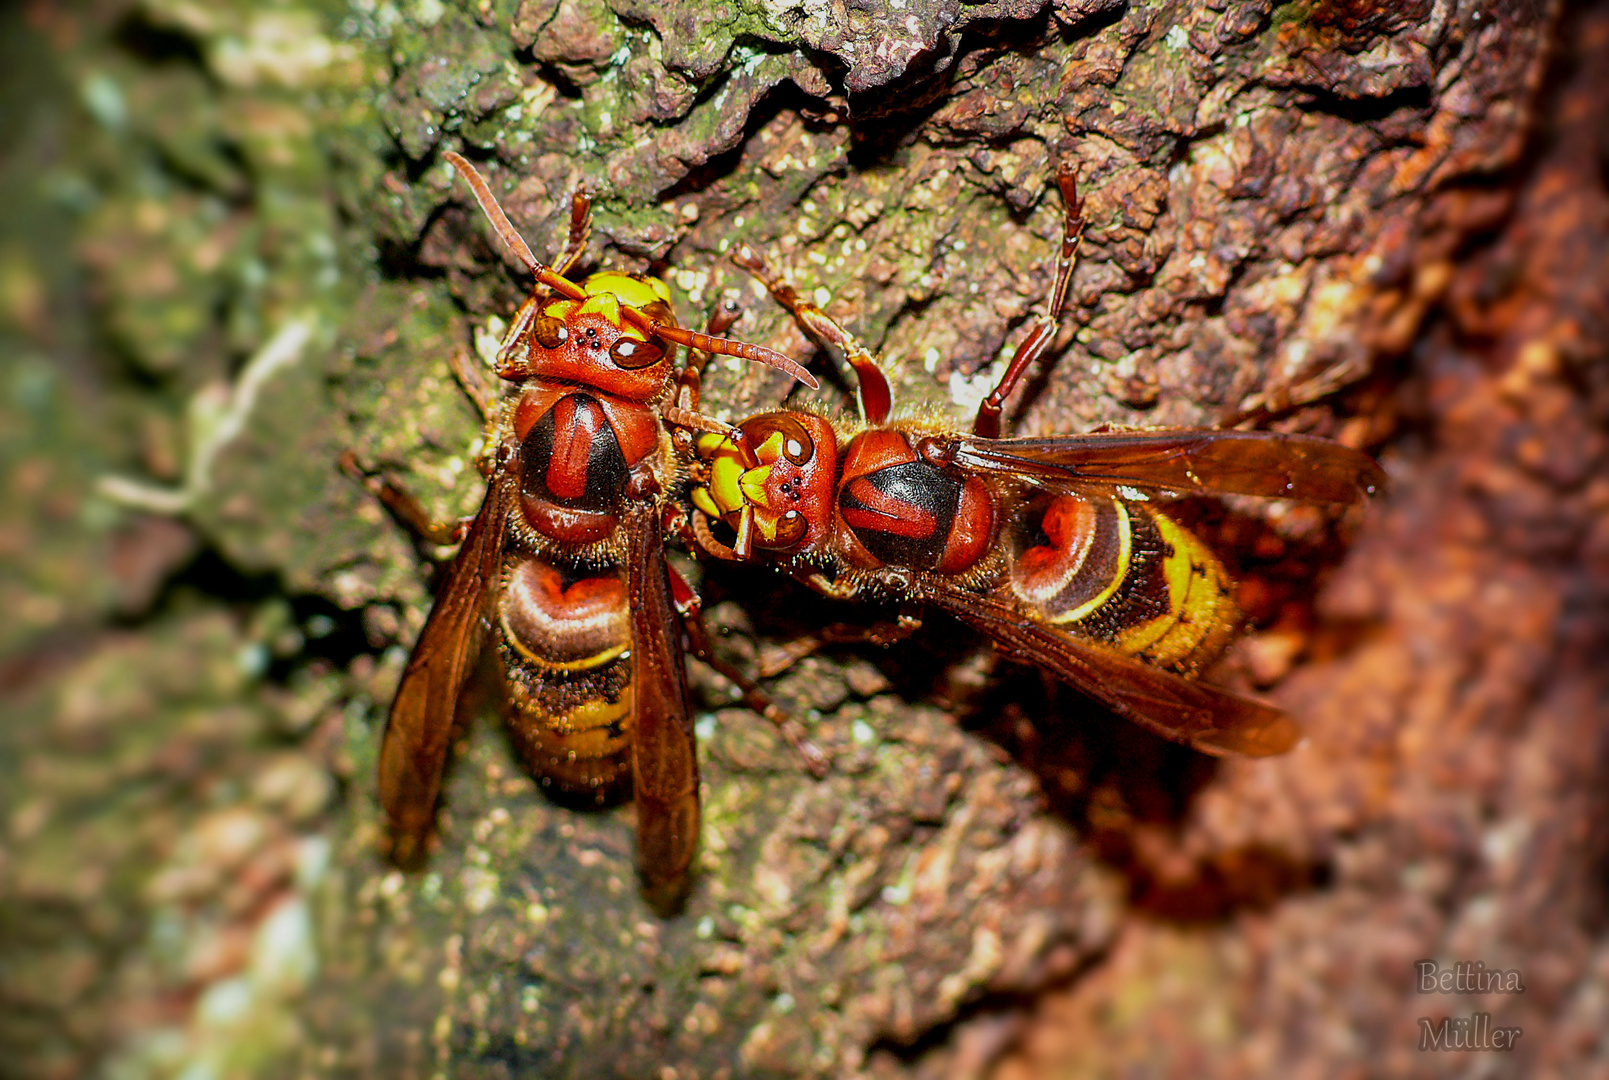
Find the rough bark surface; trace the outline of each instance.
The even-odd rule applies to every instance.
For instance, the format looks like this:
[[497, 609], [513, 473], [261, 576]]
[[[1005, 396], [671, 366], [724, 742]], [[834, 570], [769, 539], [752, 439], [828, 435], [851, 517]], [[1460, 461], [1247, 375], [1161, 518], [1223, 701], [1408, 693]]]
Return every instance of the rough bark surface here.
[[[1309, 743], [1269, 768], [1228, 768], [1176, 833], [1153, 839], [1151, 888], [1169, 890], [1204, 853], [1260, 848], [1328, 867], [1325, 886], [1202, 930], [1131, 922], [1097, 975], [1042, 1003], [1025, 1046], [996, 1078], [1121, 1074], [1133, 1067], [1155, 1076], [1328, 1074], [1577, 1076], [1602, 1075], [1605, 1063], [1604, 804], [1609, 683], [1602, 664], [1609, 624], [1605, 456], [1609, 449], [1609, 193], [1603, 180], [1609, 15], [1602, 6], [1570, 19], [1513, 208], [1496, 238], [1464, 256], [1394, 398], [1405, 432], [1392, 461], [1397, 491], [1320, 598], [1320, 618], [1354, 641], [1292, 676], [1285, 690], [1308, 724]], [[1481, 1013], [1523, 1032], [1511, 1054], [1421, 1054], [1422, 1022]], [[1519, 975], [1524, 993], [1421, 994], [1412, 973], [1423, 958], [1447, 969], [1460, 960]]]
[[[1523, 970], [1532, 989], [1489, 1010], [1526, 1030], [1518, 1067], [1573, 1072], [1596, 1060], [1605, 965], [1598, 926], [1604, 681], [1587, 659], [1605, 645], [1605, 234], [1602, 18], [1546, 3], [1018, 0], [972, 3], [573, 0], [229, 3], [108, 1], [7, 11], [5, 241], [0, 244], [0, 460], [4, 466], [0, 747], [0, 1038], [27, 1075], [328, 1075], [778, 1077], [1453, 1070], [1453, 1057], [1418, 1056], [1411, 962], [1431, 955]], [[1128, 728], [939, 620], [896, 649], [812, 655], [772, 685], [835, 762], [817, 783], [720, 679], [694, 664], [707, 810], [699, 883], [682, 915], [662, 920], [641, 900], [632, 869], [631, 807], [579, 812], [545, 799], [488, 722], [465, 735], [447, 781], [440, 847], [414, 876], [382, 862], [372, 777], [384, 710], [429, 602], [430, 562], [334, 463], [350, 447], [449, 516], [475, 505], [477, 419], [447, 367], [454, 350], [486, 353], [526, 284], [439, 155], [450, 148], [475, 158], [538, 253], [557, 248], [576, 183], [596, 192], [595, 261], [665, 274], [688, 326], [730, 297], [746, 308], [733, 334], [806, 359], [813, 348], [726, 256], [753, 244], [887, 359], [901, 407], [964, 424], [1046, 293], [1061, 211], [1051, 180], [1059, 161], [1076, 163], [1088, 224], [1061, 337], [1007, 414], [1016, 433], [1248, 419], [1382, 451], [1398, 487], [1384, 508], [1338, 521], [1307, 507], [1193, 505], [1183, 510], [1241, 572], [1253, 631], [1226, 674], [1264, 689], [1305, 720], [1311, 742], [1282, 761], [1221, 766]], [[846, 613], [763, 573], [692, 567], [740, 663]], [[717, 364], [706, 400], [734, 418], [785, 399], [791, 387], [773, 371]], [[820, 407], [849, 408], [845, 376], [822, 356]]]

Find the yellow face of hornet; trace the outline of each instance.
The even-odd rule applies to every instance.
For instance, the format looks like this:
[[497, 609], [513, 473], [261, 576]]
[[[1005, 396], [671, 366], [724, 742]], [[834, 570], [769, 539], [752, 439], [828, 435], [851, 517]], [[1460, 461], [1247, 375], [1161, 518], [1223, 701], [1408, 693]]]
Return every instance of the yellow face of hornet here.
[[725, 435], [705, 434], [694, 443], [697, 454], [705, 464], [704, 482], [692, 491], [693, 504], [707, 516], [721, 520], [738, 532], [734, 550], [745, 555], [751, 545], [776, 551], [794, 550], [824, 534], [830, 523], [836, 461], [835, 442], [830, 425], [821, 418], [805, 413], [771, 413], [752, 418], [740, 425], [747, 442], [740, 447]]
[[579, 285], [586, 293], [585, 299], [532, 295], [518, 312], [498, 354], [497, 367], [500, 377], [516, 379], [535, 375], [593, 386], [631, 400], [646, 401], [661, 393], [671, 374], [673, 348], [623, 317], [622, 306], [629, 306], [671, 327], [677, 325], [670, 307], [668, 286], [658, 279], [604, 271], [589, 277]]
[[696, 451], [708, 464], [708, 482], [694, 489], [692, 495], [694, 504], [711, 517], [722, 519], [736, 529], [745, 509], [752, 514], [760, 537], [775, 541], [780, 517], [773, 494], [768, 490], [777, 458], [781, 455], [782, 434], [775, 432], [753, 452], [760, 463], [751, 467], [746, 466], [738, 449], [726, 436], [707, 433], [697, 440]]

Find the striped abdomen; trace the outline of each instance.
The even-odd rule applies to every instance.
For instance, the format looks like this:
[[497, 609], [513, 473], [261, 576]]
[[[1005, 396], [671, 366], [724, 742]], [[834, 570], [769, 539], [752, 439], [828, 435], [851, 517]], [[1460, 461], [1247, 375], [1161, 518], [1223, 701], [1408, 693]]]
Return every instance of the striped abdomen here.
[[1219, 562], [1200, 540], [1155, 508], [1114, 498], [1055, 495], [1031, 503], [1012, 529], [1010, 588], [1038, 619], [1064, 630], [1107, 643], [1119, 651], [1170, 670], [1193, 673], [1215, 660], [1234, 633], [1239, 615], [1229, 591], [1232, 585]]
[[566, 793], [593, 792], [601, 801], [619, 795], [630, 777], [629, 750], [632, 735], [631, 624], [624, 580], [619, 571], [593, 570], [567, 572], [535, 557], [518, 557], [507, 565], [497, 608], [499, 650], [506, 676], [510, 732], [517, 749], [535, 775]]

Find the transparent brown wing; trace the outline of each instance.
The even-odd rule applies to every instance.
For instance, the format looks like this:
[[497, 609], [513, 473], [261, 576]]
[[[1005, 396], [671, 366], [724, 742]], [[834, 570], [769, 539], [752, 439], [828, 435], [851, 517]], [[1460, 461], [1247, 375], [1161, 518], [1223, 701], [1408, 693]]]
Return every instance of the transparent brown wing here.
[[499, 576], [507, 516], [514, 487], [494, 476], [476, 516], [450, 568], [404, 670], [390, 712], [380, 754], [379, 794], [393, 838], [393, 859], [403, 866], [418, 860], [430, 832], [457, 701], [480, 650], [483, 636], [481, 615]]
[[1384, 488], [1387, 475], [1370, 456], [1339, 443], [1312, 436], [1285, 433], [1202, 429], [1160, 429], [1152, 431], [1115, 431], [1037, 439], [995, 440], [961, 437], [946, 445], [959, 466], [976, 471], [1009, 474], [1048, 489], [1087, 493], [1096, 485], [1120, 495], [1124, 486], [1162, 494], [1225, 493], [1337, 503], [1356, 503]]
[[1273, 706], [1175, 675], [1086, 639], [1079, 638], [1032, 620], [1011, 604], [928, 581], [916, 587], [920, 599], [941, 608], [990, 636], [1013, 659], [1037, 664], [1124, 717], [1164, 737], [1214, 755], [1235, 754], [1257, 757], [1284, 753], [1300, 740], [1300, 730], [1289, 716]]
[[627, 570], [633, 634], [633, 717], [632, 768], [638, 823], [638, 865], [653, 898], [672, 902], [681, 891], [698, 842], [700, 822], [696, 741], [688, 704], [680, 621], [672, 600], [658, 507], [648, 504], [631, 508], [623, 524], [627, 532]]

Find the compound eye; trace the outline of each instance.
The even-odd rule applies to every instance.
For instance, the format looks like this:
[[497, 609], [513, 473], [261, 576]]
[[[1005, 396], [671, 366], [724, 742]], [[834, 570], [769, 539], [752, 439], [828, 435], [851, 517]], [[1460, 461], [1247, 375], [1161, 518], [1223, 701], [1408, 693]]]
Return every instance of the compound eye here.
[[778, 519], [775, 539], [772, 543], [779, 548], [788, 548], [800, 543], [808, 530], [808, 523], [801, 511], [789, 509]]
[[634, 370], [648, 367], [658, 362], [664, 355], [664, 348], [653, 342], [639, 341], [629, 337], [621, 337], [611, 349], [611, 357], [617, 366], [629, 370]]
[[563, 319], [550, 316], [541, 316], [533, 321], [532, 332], [539, 345], [551, 349], [557, 348], [567, 341], [569, 334], [568, 329]]
[[756, 446], [764, 444], [774, 432], [781, 435], [781, 452], [795, 465], [803, 466], [814, 457], [814, 441], [800, 422], [784, 413], [760, 417], [743, 425]]

